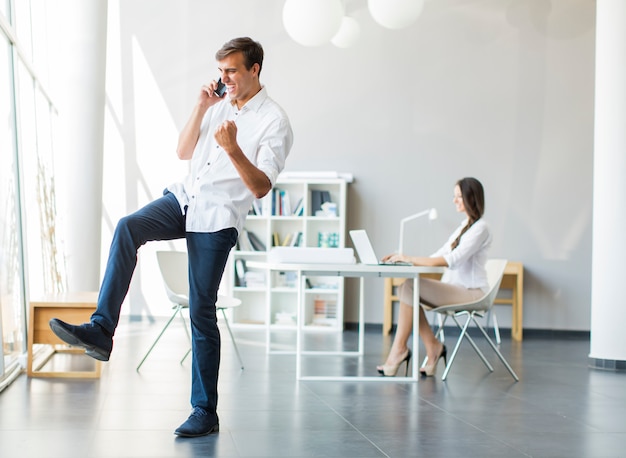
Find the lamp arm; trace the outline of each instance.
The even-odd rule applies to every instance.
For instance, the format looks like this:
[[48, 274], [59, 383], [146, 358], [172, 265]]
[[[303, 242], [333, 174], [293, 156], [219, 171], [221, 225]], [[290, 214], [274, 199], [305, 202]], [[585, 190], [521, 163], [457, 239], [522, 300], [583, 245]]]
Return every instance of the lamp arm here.
[[431, 209], [430, 209], [423, 211], [413, 215], [406, 217], [401, 220], [401, 224], [405, 224], [407, 222], [420, 217], [426, 215], [430, 213]]
[[428, 209], [413, 215], [403, 218], [400, 222], [399, 246], [398, 250], [398, 254], [403, 254], [403, 250], [404, 228], [405, 224], [410, 221], [426, 215], [431, 213], [433, 209]]

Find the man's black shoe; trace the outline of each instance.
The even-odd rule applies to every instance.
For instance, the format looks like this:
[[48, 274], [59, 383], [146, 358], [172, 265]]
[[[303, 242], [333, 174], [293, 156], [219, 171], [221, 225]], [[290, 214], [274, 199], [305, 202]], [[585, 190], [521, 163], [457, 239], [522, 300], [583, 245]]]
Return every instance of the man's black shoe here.
[[56, 318], [52, 318], [49, 323], [51, 329], [58, 337], [69, 345], [81, 347], [85, 348], [85, 354], [101, 361], [108, 361], [112, 350], [113, 340], [100, 325], [93, 323], [87, 323], [80, 325], [72, 325], [64, 322]]
[[211, 416], [203, 409], [199, 407], [195, 407], [188, 418], [179, 428], [175, 430], [174, 434], [183, 437], [197, 437], [207, 435], [212, 433], [219, 432], [219, 421], [216, 416]]

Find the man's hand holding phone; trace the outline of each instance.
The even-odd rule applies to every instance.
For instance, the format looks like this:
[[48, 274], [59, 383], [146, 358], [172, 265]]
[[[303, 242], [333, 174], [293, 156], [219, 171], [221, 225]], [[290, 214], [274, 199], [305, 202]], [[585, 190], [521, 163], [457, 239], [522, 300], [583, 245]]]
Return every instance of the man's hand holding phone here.
[[222, 82], [220, 77], [217, 82], [217, 85], [213, 92], [213, 94], [218, 96], [219, 98], [223, 97], [226, 91], [226, 85]]
[[226, 92], [226, 86], [222, 83], [221, 78], [216, 81], [212, 81], [209, 83], [202, 86], [201, 91], [199, 96], [199, 100], [200, 106], [202, 106], [204, 110], [217, 103], [223, 98]]

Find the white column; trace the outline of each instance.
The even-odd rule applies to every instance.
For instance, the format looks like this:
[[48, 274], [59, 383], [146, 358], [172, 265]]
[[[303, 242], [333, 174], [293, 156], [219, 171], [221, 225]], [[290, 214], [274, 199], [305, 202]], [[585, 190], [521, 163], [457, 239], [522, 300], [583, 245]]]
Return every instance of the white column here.
[[70, 291], [90, 290], [95, 291], [99, 289], [102, 206], [102, 160], [104, 128], [107, 4], [107, 0], [64, 0], [54, 3], [53, 8], [58, 8], [57, 15], [62, 15], [63, 33], [65, 40], [59, 47], [59, 64], [64, 66], [59, 73], [63, 75], [59, 120], [63, 130], [65, 146], [62, 176], [65, 181], [61, 186], [64, 190], [64, 240], [67, 259], [68, 287]]
[[624, 263], [626, 256], [626, 42], [626, 2], [619, 0], [597, 0], [596, 40], [594, 179], [592, 260], [591, 329], [590, 362], [592, 367], [616, 370], [626, 369], [626, 333], [624, 329], [624, 286], [626, 282]]

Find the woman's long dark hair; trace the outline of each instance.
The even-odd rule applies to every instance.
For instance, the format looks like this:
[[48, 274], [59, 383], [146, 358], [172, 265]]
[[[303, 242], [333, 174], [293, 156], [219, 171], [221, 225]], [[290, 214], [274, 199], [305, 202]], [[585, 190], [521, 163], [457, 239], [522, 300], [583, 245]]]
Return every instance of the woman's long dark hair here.
[[482, 184], [476, 179], [472, 177], [466, 177], [459, 180], [456, 184], [460, 189], [465, 209], [468, 216], [468, 222], [451, 245], [451, 249], [454, 250], [458, 245], [463, 234], [477, 221], [483, 216], [485, 207], [484, 194], [484, 190]]

